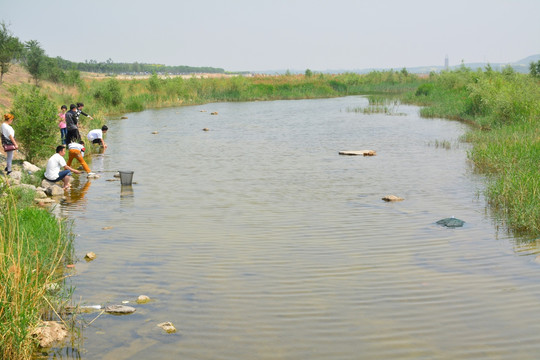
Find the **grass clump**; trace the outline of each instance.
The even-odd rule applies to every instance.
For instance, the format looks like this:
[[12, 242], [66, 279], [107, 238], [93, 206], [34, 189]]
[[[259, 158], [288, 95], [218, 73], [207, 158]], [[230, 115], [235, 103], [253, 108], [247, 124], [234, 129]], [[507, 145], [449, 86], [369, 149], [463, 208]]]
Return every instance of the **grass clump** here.
[[32, 330], [38, 325], [43, 315], [50, 310], [50, 301], [47, 287], [52, 283], [63, 282], [61, 270], [64, 261], [69, 260], [73, 253], [71, 236], [65, 235], [69, 233], [68, 225], [63, 221], [59, 221], [45, 210], [29, 206], [29, 199], [33, 197], [32, 191], [20, 189], [13, 191], [3, 181], [0, 185], [2, 192], [7, 193], [0, 202], [0, 346], [2, 359], [29, 359], [37, 347], [31, 335]]

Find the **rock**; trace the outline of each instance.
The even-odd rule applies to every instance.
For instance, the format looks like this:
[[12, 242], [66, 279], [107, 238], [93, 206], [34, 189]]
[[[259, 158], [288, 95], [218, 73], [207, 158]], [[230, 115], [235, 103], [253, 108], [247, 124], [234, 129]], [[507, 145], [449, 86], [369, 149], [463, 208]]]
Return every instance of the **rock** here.
[[18, 184], [13, 187], [16, 187], [26, 189], [32, 190], [35, 191], [36, 189], [36, 187], [34, 185], [21, 183], [22, 184]]
[[120, 173], [118, 172], [119, 173], [115, 173], [113, 176], [113, 177], [118, 178], [120, 178]]
[[395, 201], [403, 201], [404, 199], [400, 197], [393, 195], [388, 195], [386, 196], [381, 199], [388, 202]]
[[160, 132], [156, 131], [153, 131], [152, 134], [157, 134]]
[[41, 185], [42, 188], [46, 190], [47, 189], [56, 184], [55, 182], [50, 181], [46, 179], [43, 179]]
[[207, 110], [200, 110], [200, 112], [207, 112]]
[[107, 179], [106, 181], [112, 182], [115, 181], [119, 181], [119, 179]]
[[161, 328], [167, 332], [168, 333], [174, 333], [176, 332], [176, 328], [174, 326], [171, 322], [164, 322], [157, 325], [157, 326]]
[[105, 307], [105, 312], [112, 314], [129, 314], [133, 313], [137, 310], [136, 309], [132, 307], [123, 305], [112, 305]]
[[91, 261], [97, 258], [97, 255], [93, 252], [88, 252], [85, 256], [85, 258], [87, 261]]
[[27, 161], [24, 161], [23, 164], [23, 170], [26, 172], [30, 172], [34, 173], [37, 172], [41, 170], [40, 168], [34, 165]]
[[54, 292], [60, 289], [60, 285], [57, 283], [48, 283], [45, 287], [47, 291]]
[[339, 154], [341, 155], [358, 156], [356, 155], [371, 156], [375, 156], [376, 154], [377, 153], [373, 150], [355, 150], [353, 151], [339, 151]]
[[144, 295], [140, 295], [137, 299], [137, 301], [135, 301], [139, 304], [143, 304], [146, 303], [150, 301], [150, 298], [148, 296]]
[[204, 128], [201, 130], [205, 131], [209, 131], [209, 128]]
[[51, 204], [55, 202], [53, 199], [46, 197], [48, 198], [39, 199], [35, 199], [35, 201], [37, 201], [39, 203], [47, 204]]
[[42, 199], [47, 198], [47, 196], [45, 192], [41, 190], [36, 190], [35, 194], [35, 198], [38, 199]]
[[22, 176], [22, 175], [21, 171], [17, 171], [13, 170], [8, 176], [12, 179], [15, 180], [16, 183], [20, 183]]
[[64, 194], [64, 189], [61, 187], [55, 184], [45, 190], [46, 194], [50, 196], [60, 196]]
[[114, 228], [111, 226], [105, 226], [107, 227], [103, 227], [102, 230], [109, 230]]
[[89, 179], [95, 179], [100, 178], [100, 175], [96, 174], [88, 174], [87, 177]]
[[121, 119], [128, 119], [128, 117], [126, 116], [122, 116]]
[[211, 112], [211, 115], [218, 115], [218, 112]]
[[447, 227], [453, 228], [458, 227], [462, 227], [465, 222], [462, 220], [452, 217], [453, 218], [448, 218], [442, 219], [436, 222], [438, 224]]
[[31, 335], [38, 340], [40, 347], [44, 347], [43, 348], [51, 346], [54, 342], [62, 340], [68, 335], [68, 331], [64, 325], [54, 321], [43, 321], [37, 328], [32, 331]]

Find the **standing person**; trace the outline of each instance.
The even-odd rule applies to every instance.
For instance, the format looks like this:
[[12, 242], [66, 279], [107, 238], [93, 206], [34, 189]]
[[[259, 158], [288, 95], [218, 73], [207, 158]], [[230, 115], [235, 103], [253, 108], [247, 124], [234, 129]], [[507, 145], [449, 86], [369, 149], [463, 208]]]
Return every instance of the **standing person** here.
[[18, 149], [18, 145], [14, 138], [15, 132], [11, 125], [15, 117], [9, 113], [4, 115], [4, 120], [1, 127], [1, 140], [4, 150], [6, 153], [6, 167], [5, 170], [8, 176], [12, 171], [12, 162], [14, 151]]
[[77, 108], [75, 104], [70, 104], [70, 110], [65, 113], [66, 129], [67, 127], [66, 143], [68, 144], [72, 142], [80, 141], [80, 135], [78, 129], [78, 120], [76, 112]]
[[77, 122], [79, 119], [79, 117], [81, 114], [85, 116], [91, 118], [89, 119], [93, 120], [93, 117], [88, 114], [87, 114], [84, 112], [82, 110], [84, 106], [85, 105], [81, 102], [78, 102], [77, 105], [77, 109], [76, 114], [77, 112], [76, 118], [77, 116]]
[[107, 134], [108, 128], [106, 125], [103, 125], [101, 129], [95, 129], [90, 131], [87, 135], [88, 140], [92, 142], [92, 144], [100, 144], [104, 149], [108, 148], [104, 141], [103, 137], [106, 132]]
[[73, 142], [68, 145], [69, 153], [69, 157], [67, 163], [68, 166], [71, 166], [73, 159], [77, 159], [84, 169], [89, 175], [93, 175], [95, 173], [92, 173], [89, 167], [83, 158], [85, 150], [84, 144], [83, 140], [78, 142]]
[[44, 174], [45, 178], [49, 181], [55, 182], [63, 180], [64, 185], [63, 189], [67, 191], [70, 187], [71, 172], [78, 174], [82, 172], [74, 169], [67, 165], [64, 158], [66, 151], [65, 145], [59, 145], [56, 149], [56, 153], [52, 156], [49, 159], [46, 166], [46, 170]]
[[59, 125], [61, 136], [61, 138], [62, 144], [66, 145], [67, 130], [66, 126], [67, 127], [65, 118], [65, 114], [67, 110], [67, 106], [62, 104], [61, 108], [61, 112], [57, 114], [59, 118]]

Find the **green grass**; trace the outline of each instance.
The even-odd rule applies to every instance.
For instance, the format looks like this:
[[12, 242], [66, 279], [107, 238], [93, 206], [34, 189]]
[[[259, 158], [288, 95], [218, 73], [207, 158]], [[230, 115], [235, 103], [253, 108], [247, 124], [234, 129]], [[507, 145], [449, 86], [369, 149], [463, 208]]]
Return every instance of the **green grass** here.
[[519, 235], [538, 237], [540, 233], [540, 82], [528, 75], [518, 74], [506, 69], [501, 72], [487, 71], [473, 71], [463, 68], [456, 71], [431, 75], [429, 83], [419, 86], [417, 90], [404, 96], [404, 101], [426, 106], [421, 111], [421, 116], [432, 117], [441, 117], [466, 121], [472, 125], [471, 131], [466, 134], [465, 141], [472, 143], [473, 147], [469, 154], [475, 165], [476, 170], [488, 175], [489, 181], [486, 192], [489, 205], [496, 216], [505, 221], [509, 229]]
[[72, 237], [67, 235], [70, 231], [67, 223], [58, 220], [45, 210], [30, 206], [28, 202], [33, 200], [33, 191], [19, 189], [13, 192], [1, 180], [2, 193], [8, 194], [0, 201], [0, 285], [0, 347], [2, 359], [29, 359], [37, 346], [30, 335], [44, 314], [51, 312], [50, 304], [58, 302], [61, 292], [54, 295], [47, 293], [47, 287], [50, 283], [63, 282], [62, 267], [64, 261], [70, 261], [73, 253]]

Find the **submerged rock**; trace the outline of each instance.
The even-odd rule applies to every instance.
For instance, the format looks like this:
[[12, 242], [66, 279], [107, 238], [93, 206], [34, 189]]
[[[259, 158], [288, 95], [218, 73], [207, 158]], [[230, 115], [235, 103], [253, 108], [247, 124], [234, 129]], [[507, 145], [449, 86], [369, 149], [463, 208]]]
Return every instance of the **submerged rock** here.
[[218, 115], [218, 112], [211, 112], [211, 115]]
[[87, 261], [91, 261], [97, 258], [97, 255], [93, 252], [88, 252], [85, 256], [85, 258]]
[[150, 301], [150, 298], [148, 296], [144, 295], [140, 295], [137, 299], [137, 301], [135, 301], [139, 304], [143, 304], [146, 303]]
[[129, 314], [133, 313], [137, 310], [136, 309], [132, 307], [123, 305], [112, 305], [105, 307], [105, 312], [112, 314], [120, 314], [118, 315], [125, 314]]
[[161, 328], [167, 332], [168, 333], [174, 333], [176, 332], [176, 328], [174, 326], [171, 322], [164, 322], [157, 325], [157, 326]]
[[453, 218], [448, 218], [442, 219], [436, 222], [439, 225], [452, 228], [458, 227], [462, 227], [465, 222], [462, 220], [452, 217]]

